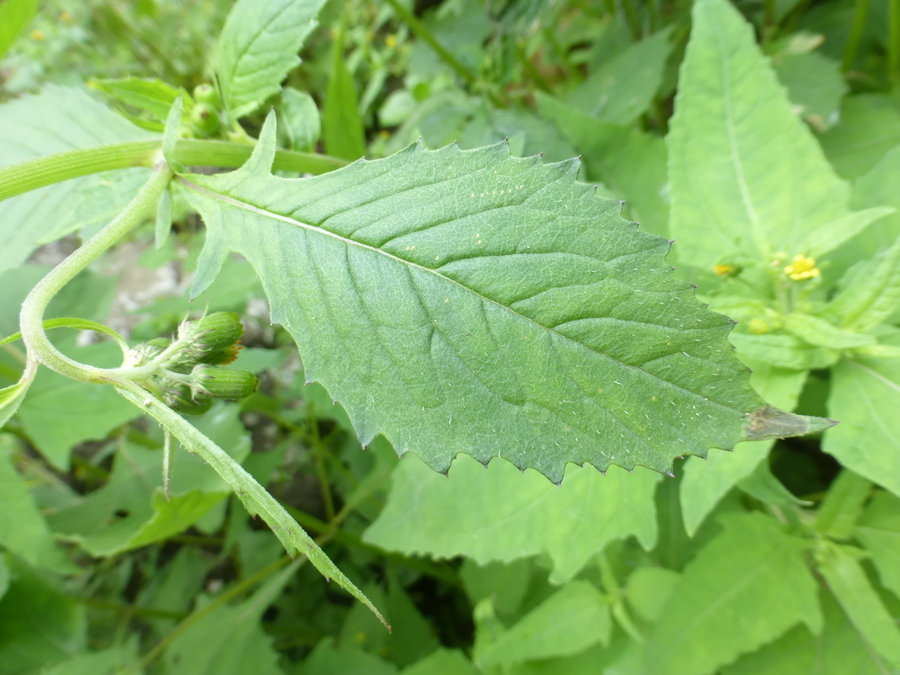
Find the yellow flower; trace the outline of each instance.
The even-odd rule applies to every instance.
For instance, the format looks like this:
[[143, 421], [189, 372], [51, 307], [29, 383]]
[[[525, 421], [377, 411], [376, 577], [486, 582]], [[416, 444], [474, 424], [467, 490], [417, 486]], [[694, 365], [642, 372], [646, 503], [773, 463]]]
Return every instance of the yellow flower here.
[[396, 35], [391, 34], [385, 37], [385, 46], [390, 49], [394, 49], [397, 44], [397, 39]]
[[43, 32], [39, 30], [33, 30], [30, 35], [31, 38], [36, 41], [43, 41], [45, 36]]
[[750, 333], [757, 335], [768, 333], [770, 328], [768, 324], [763, 320], [758, 318], [754, 318], [749, 322], [748, 327]]
[[723, 264], [718, 264], [713, 266], [713, 270], [716, 275], [720, 276], [724, 276], [729, 274], [733, 269], [733, 265]]
[[68, 23], [72, 23], [74, 19], [72, 14], [71, 13], [67, 11], [63, 11], [60, 16], [60, 17], [63, 21]]
[[815, 259], [801, 255], [795, 255], [792, 263], [784, 268], [784, 273], [793, 280], [800, 281], [811, 279], [820, 275], [820, 270], [816, 267], [816, 263]]

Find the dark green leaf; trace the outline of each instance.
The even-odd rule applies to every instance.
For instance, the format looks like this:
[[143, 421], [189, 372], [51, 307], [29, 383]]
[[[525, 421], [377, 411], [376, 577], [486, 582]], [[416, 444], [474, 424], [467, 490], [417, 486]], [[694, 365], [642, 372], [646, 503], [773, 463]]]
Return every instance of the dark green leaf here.
[[324, 140], [326, 152], [333, 156], [354, 161], [366, 153], [364, 126], [358, 108], [358, 99], [355, 83], [345, 61], [342, 46], [342, 33], [339, 33], [332, 48], [332, 69], [324, 106]]

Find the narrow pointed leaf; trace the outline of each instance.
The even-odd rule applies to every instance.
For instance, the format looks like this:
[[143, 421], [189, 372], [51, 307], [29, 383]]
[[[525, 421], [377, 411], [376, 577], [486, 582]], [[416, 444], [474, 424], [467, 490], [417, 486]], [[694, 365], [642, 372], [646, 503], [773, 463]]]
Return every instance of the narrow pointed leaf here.
[[251, 112], [268, 97], [278, 92], [280, 83], [288, 73], [301, 62], [297, 55], [306, 37], [317, 24], [316, 17], [325, 0], [269, 0], [263, 3], [256, 0], [239, 0], [234, 6], [228, 16], [219, 40], [218, 67], [217, 71], [225, 106], [231, 118], [235, 120]]
[[297, 341], [308, 380], [320, 381], [348, 412], [364, 445], [382, 432], [400, 454], [414, 449], [432, 468], [444, 471], [459, 452], [484, 460], [499, 455], [521, 468], [534, 467], [558, 483], [568, 462], [588, 462], [603, 471], [611, 464], [668, 471], [675, 456], [705, 453], [708, 447], [728, 448], [745, 439], [804, 433], [810, 421], [771, 410], [748, 386], [748, 374], [725, 341], [732, 321], [701, 306], [689, 285], [674, 278], [664, 260], [670, 244], [620, 218], [618, 201], [598, 198], [591, 187], [576, 182], [577, 162], [544, 165], [539, 158], [513, 159], [504, 144], [464, 153], [454, 146], [434, 152], [415, 146], [382, 161], [361, 161], [327, 176], [291, 180], [271, 176], [275, 128], [269, 123], [251, 159], [236, 173], [180, 180], [210, 229], [199, 264], [197, 293], [213, 279], [229, 250], [241, 252], [255, 268], [271, 301], [273, 320], [283, 324]]
[[38, 7], [38, 0], [7, 0], [0, 4], [0, 59], [7, 52], [19, 33], [35, 15]]

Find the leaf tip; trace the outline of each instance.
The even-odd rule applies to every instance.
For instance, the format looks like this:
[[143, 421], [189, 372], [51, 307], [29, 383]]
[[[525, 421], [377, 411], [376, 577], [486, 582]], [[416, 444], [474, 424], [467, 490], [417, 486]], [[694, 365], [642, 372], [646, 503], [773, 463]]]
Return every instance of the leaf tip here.
[[794, 414], [782, 410], [770, 405], [765, 405], [747, 415], [748, 425], [746, 431], [747, 440], [765, 440], [805, 435], [824, 431], [838, 423], [834, 420]]

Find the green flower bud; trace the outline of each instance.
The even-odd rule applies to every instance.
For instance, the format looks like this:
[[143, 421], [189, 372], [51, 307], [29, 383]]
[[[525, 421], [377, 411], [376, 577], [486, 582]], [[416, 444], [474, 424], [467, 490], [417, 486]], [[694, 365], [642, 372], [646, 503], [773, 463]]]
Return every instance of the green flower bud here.
[[199, 364], [192, 370], [192, 376], [199, 390], [215, 398], [233, 401], [238, 401], [250, 395], [256, 391], [257, 379], [255, 375], [245, 371], [229, 369], [221, 366], [203, 364]]
[[201, 136], [208, 136], [216, 134], [220, 128], [221, 122], [218, 112], [215, 107], [207, 103], [197, 103], [193, 108], [191, 112], [191, 121], [192, 125]]
[[223, 365], [234, 361], [241, 346], [238, 343], [243, 333], [243, 328], [239, 316], [233, 312], [216, 312], [205, 316], [199, 320], [183, 323], [179, 330], [179, 341], [184, 345], [180, 362], [194, 364], [201, 363]]
[[208, 83], [203, 83], [196, 86], [193, 91], [193, 97], [196, 102], [200, 104], [207, 104], [215, 107], [219, 107], [221, 103], [217, 89], [212, 85]]
[[208, 396], [201, 393], [193, 392], [191, 388], [186, 385], [177, 383], [168, 383], [163, 392], [163, 402], [174, 411], [184, 414], [191, 415], [200, 415], [208, 411], [212, 404], [212, 399]]

